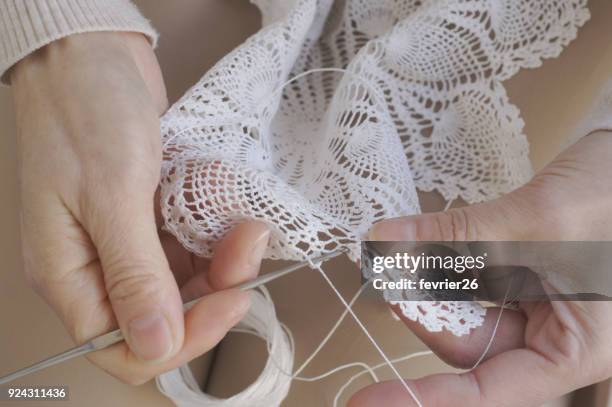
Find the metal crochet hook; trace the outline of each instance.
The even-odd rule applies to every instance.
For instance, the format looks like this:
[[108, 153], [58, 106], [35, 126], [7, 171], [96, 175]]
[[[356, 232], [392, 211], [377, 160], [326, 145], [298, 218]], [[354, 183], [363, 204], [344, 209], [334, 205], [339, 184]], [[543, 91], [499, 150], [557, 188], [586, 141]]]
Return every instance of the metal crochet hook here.
[[[119, 328], [113, 331], [97, 337], [84, 344], [61, 353], [27, 367], [21, 369], [0, 378], [0, 385], [5, 384], [24, 376], [83, 355], [96, 351], [104, 349], [124, 340], [123, 336]], [[331, 259], [340, 255], [345, 252], [343, 249], [317, 257], [309, 261], [298, 262], [281, 269], [268, 273], [257, 278], [234, 287], [243, 291], [247, 291], [258, 287], [302, 268], [308, 265], [320, 263]], [[191, 309], [202, 297], [201, 297], [183, 304], [184, 311]]]

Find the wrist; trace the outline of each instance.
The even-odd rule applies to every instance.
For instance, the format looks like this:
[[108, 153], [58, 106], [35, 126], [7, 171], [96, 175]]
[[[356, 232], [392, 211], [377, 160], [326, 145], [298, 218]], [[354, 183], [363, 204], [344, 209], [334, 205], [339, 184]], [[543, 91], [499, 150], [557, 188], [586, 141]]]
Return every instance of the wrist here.
[[11, 83], [17, 87], [27, 86], [33, 82], [50, 76], [57, 72], [99, 59], [99, 55], [113, 51], [112, 57], [128, 57], [127, 47], [120, 42], [120, 33], [108, 32], [102, 33], [89, 33], [72, 35], [57, 40], [32, 53], [17, 63], [10, 72]]
[[89, 68], [100, 69], [105, 66], [122, 67], [136, 72], [146, 86], [160, 115], [167, 107], [166, 91], [161, 72], [151, 45], [144, 35], [138, 33], [124, 32], [95, 32], [93, 33], [76, 34], [58, 40], [29, 55], [14, 66], [10, 73], [13, 90], [16, 94], [32, 86], [40, 86], [41, 82], [52, 81], [60, 85], [66, 82], [71, 83], [80, 72]]

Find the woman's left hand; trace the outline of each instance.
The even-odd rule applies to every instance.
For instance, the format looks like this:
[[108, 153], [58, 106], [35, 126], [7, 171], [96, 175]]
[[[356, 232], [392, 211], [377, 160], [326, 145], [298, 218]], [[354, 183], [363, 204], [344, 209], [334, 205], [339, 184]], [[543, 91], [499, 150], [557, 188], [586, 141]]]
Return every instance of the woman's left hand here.
[[[557, 302], [521, 303], [519, 311], [504, 310], [495, 339], [485, 361], [473, 370], [459, 374], [437, 374], [409, 382], [423, 405], [429, 407], [464, 405], [473, 407], [488, 406], [534, 407], [576, 389], [612, 377], [612, 303], [604, 301], [584, 302]], [[612, 132], [600, 131], [585, 137], [562, 153], [526, 185], [501, 198], [488, 202], [442, 212], [388, 220], [375, 225], [371, 232], [371, 240], [410, 241], [574, 240], [612, 240]], [[480, 357], [488, 342], [499, 312], [498, 308], [486, 310], [485, 324], [464, 337], [456, 337], [449, 333], [430, 333], [417, 323], [404, 319], [405, 323], [442, 359], [457, 367], [470, 368]], [[398, 380], [369, 386], [355, 394], [349, 402], [350, 407], [375, 406], [411, 406], [416, 405]]]

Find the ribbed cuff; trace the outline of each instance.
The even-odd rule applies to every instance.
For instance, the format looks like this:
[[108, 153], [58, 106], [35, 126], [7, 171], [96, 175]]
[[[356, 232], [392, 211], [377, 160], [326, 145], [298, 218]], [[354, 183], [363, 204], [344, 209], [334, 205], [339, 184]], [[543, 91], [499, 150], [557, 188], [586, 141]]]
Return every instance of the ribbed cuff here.
[[8, 78], [7, 71], [16, 63], [29, 54], [53, 41], [73, 34], [100, 31], [116, 31], [139, 32], [147, 36], [152, 45], [156, 46], [158, 35], [147, 20], [141, 15], [136, 7], [128, 0], [0, 0], [0, 79], [4, 84], [8, 84]]

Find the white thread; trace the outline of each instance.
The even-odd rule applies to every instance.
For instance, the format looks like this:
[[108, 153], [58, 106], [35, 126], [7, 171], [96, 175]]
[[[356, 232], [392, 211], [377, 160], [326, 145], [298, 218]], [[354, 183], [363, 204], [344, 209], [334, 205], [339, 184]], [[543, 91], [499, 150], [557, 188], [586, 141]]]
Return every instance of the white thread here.
[[445, 212], [450, 209], [450, 208], [454, 202], [454, 199], [452, 199], [448, 201], [445, 206], [443, 210]]
[[[243, 391], [226, 399], [220, 399], [204, 393], [199, 387], [189, 366], [185, 365], [156, 377], [159, 390], [181, 407], [199, 407], [204, 406], [227, 407], [262, 407], [279, 406], [288, 393], [292, 379], [281, 373], [279, 369], [269, 359], [257, 379]], [[284, 370], [291, 371], [293, 364], [294, 349], [292, 345], [292, 340], [276, 317], [274, 306], [268, 291], [264, 287], [260, 287], [260, 291], [253, 291], [251, 308], [245, 317], [237, 326], [237, 331], [253, 334], [267, 341], [269, 354], [274, 355], [275, 360]]]
[[[320, 266], [311, 263], [311, 267], [317, 269], [346, 308], [328, 333], [311, 354], [293, 374], [288, 373], [293, 363], [294, 340], [290, 330], [275, 317], [271, 319], [257, 318], [258, 315], [270, 316], [270, 312], [274, 314], [274, 305], [266, 288], [261, 286], [261, 293], [255, 292], [252, 310], [253, 320], [249, 320], [249, 315], [231, 332], [250, 334], [265, 340], [269, 357], [266, 365], [256, 381], [244, 391], [225, 400], [219, 399], [202, 392], [195, 380], [191, 371], [187, 365], [158, 377], [158, 386], [163, 393], [182, 406], [250, 406], [279, 405], [286, 396], [292, 380], [311, 382], [321, 380], [347, 368], [362, 367], [361, 371], [352, 376], [337, 392], [332, 405], [336, 407], [341, 395], [352, 382], [365, 373], [369, 373], [375, 383], [379, 381], [375, 371], [384, 366], [389, 366], [418, 406], [423, 406], [393, 364], [420, 356], [431, 355], [431, 351], [416, 352], [403, 357], [390, 360], [352, 310], [353, 305], [369, 283], [363, 284], [348, 304]], [[316, 376], [300, 378], [299, 373], [312, 361], [336, 331], [349, 312], [386, 362], [371, 367], [364, 362], [355, 362], [344, 364]], [[510, 281], [490, 339], [481, 356], [471, 369], [475, 369], [483, 360], [491, 347], [500, 323], [506, 301], [511, 287]], [[286, 390], [275, 394], [277, 388]], [[267, 314], [262, 307], [267, 308]], [[280, 343], [285, 346], [275, 346]], [[272, 365], [276, 369], [269, 369]], [[279, 332], [285, 335], [278, 336]]]
[[[379, 381], [374, 370], [386, 364], [398, 378], [408, 393], [419, 407], [422, 407], [422, 403], [392, 363], [432, 352], [419, 352], [392, 361], [387, 356], [351, 308], [354, 302], [367, 285], [363, 285], [350, 302], [346, 302], [340, 293], [320, 266], [311, 263], [311, 267], [318, 270], [344, 306], [345, 310], [326, 336], [312, 353], [293, 374], [289, 373], [290, 369], [283, 368], [283, 364], [287, 362], [287, 355], [290, 354], [290, 364], [293, 365], [294, 340], [290, 330], [276, 319], [273, 303], [267, 291], [262, 287], [263, 298], [269, 303], [264, 308], [252, 307], [247, 317], [252, 316], [255, 322], [259, 320], [257, 314], [266, 307], [274, 313], [274, 321], [268, 321], [272, 325], [264, 326], [272, 331], [257, 329], [262, 327], [249, 326], [247, 321], [242, 321], [248, 328], [234, 328], [233, 332], [245, 333], [257, 336], [266, 341], [269, 357], [266, 366], [256, 381], [242, 392], [225, 400], [217, 399], [202, 392], [197, 385], [189, 367], [185, 366], [160, 376], [157, 380], [161, 391], [176, 402], [180, 398], [182, 406], [189, 406], [191, 401], [197, 398], [196, 405], [233, 406], [243, 405], [234, 403], [250, 400], [248, 405], [258, 406], [258, 397], [251, 398], [256, 389], [264, 388], [263, 395], [271, 395], [265, 392], [266, 385], [271, 383], [287, 390], [279, 393], [279, 397], [262, 398], [262, 402], [272, 406], [277, 399], [279, 405], [288, 393], [291, 379], [309, 382], [320, 380], [342, 370], [353, 367], [361, 367], [365, 370], [353, 376], [338, 392], [334, 400], [334, 407], [343, 390], [357, 377], [368, 371], [375, 382]], [[318, 376], [310, 377], [300, 377], [299, 373], [313, 360], [335, 332], [348, 313], [349, 313], [386, 362], [373, 368], [363, 362], [354, 362], [339, 366]], [[309, 74], [320, 72], [337, 72], [347, 74], [362, 81], [374, 94], [378, 93], [367, 80], [352, 72], [339, 68], [318, 68], [303, 72], [286, 81], [267, 98], [273, 98], [289, 84]], [[163, 143], [163, 151], [174, 140], [185, 132], [203, 125], [199, 122], [197, 126], [188, 127], [174, 134]], [[280, 340], [289, 352], [284, 354], [275, 352], [275, 340], [279, 331], [283, 334]], [[501, 318], [502, 308], [490, 340], [483, 354], [474, 367], [485, 357], [491, 345]], [[277, 372], [273, 379], [267, 376], [270, 361], [276, 368]], [[212, 123], [207, 119], [207, 125], [231, 126], [239, 123]], [[454, 201], [449, 200], [444, 210], [448, 210]], [[171, 373], [180, 372], [180, 380]], [[184, 394], [177, 396], [174, 390]], [[271, 332], [275, 337], [268, 336]], [[357, 254], [352, 252], [353, 258]]]
[[[346, 309], [337, 320], [328, 333], [311, 354], [293, 374], [282, 369], [281, 364], [276, 361], [273, 354], [269, 353], [270, 359], [284, 375], [288, 376], [290, 379], [300, 381], [311, 382], [319, 380], [344, 369], [352, 367], [360, 366], [369, 372], [375, 382], [379, 379], [366, 363], [358, 362], [354, 362], [339, 366], [327, 372], [317, 376], [311, 377], [305, 377], [299, 376], [299, 373], [306, 368], [330, 339], [332, 335], [336, 332], [339, 326], [343, 321], [348, 313]], [[352, 307], [354, 303], [367, 286], [367, 283], [361, 286], [349, 303], [349, 307]], [[283, 325], [291, 339], [293, 344], [292, 335], [287, 327]]]
[[317, 269], [342, 303], [363, 332], [380, 354], [385, 362], [391, 369], [400, 381], [405, 389], [416, 403], [418, 407], [424, 407], [416, 395], [388, 358], [385, 353], [374, 339], [366, 328], [347, 303], [343, 296], [340, 293], [323, 270], [320, 265], [315, 265], [311, 263], [311, 267]]
[[[511, 13], [506, 13], [505, 2], [485, 2], [481, 9], [505, 16], [501, 24], [491, 24], [489, 19], [472, 19], [454, 11], [465, 8], [462, 2], [446, 2], [443, 8], [425, 6], [413, 8], [402, 3], [382, 9], [376, 1], [347, 2], [347, 21], [336, 21], [337, 28], [324, 35], [320, 35], [332, 2], [298, 1], [293, 8], [282, 1], [259, 1], [265, 23], [278, 19], [280, 23], [262, 30], [238, 52], [220, 62], [186, 97], [186, 104], [172, 109], [162, 120], [164, 132], [187, 125], [191, 117], [180, 114], [181, 109], [204, 106], [197, 101], [206, 85], [213, 85], [208, 94], [216, 98], [221, 93], [232, 102], [223, 110], [225, 98], [214, 99], [224, 102], [210, 103], [209, 118], [201, 125], [210, 126], [241, 113], [234, 102], [246, 96], [258, 96], [267, 84], [281, 82], [277, 75], [292, 69], [299, 71], [318, 63], [359, 66], [372, 83], [385, 85], [385, 93], [394, 104], [395, 117], [383, 117], [375, 111], [377, 123], [387, 122], [400, 130], [404, 148], [411, 154], [410, 167], [415, 169], [418, 186], [425, 190], [437, 189], [447, 198], [462, 196], [468, 203], [488, 199], [524, 183], [531, 175], [521, 121], [517, 111], [508, 101], [500, 81], [508, 78], [521, 67], [539, 65], [542, 57], [557, 55], [588, 17], [583, 0], [552, 5], [547, 13], [531, 13], [548, 24], [535, 24], [528, 18], [520, 19], [521, 24], [512, 24], [512, 18], [524, 9], [516, 6]], [[193, 232], [199, 237], [212, 235], [177, 216], [165, 219], [184, 246]], [[474, 177], [464, 159], [476, 156], [494, 164], [487, 167], [482, 175]], [[401, 207], [388, 206], [384, 216], [406, 214], [408, 210], [418, 211], [418, 205]], [[292, 334], [275, 319], [274, 328], [294, 350]], [[368, 333], [323, 271], [319, 269], [345, 306], [371, 340]], [[246, 69], [260, 73], [272, 72], [273, 80], [244, 77]], [[528, 40], [519, 48], [510, 46], [516, 33], [523, 33]], [[264, 134], [268, 129], [262, 121], [254, 120], [251, 127]], [[339, 106], [363, 113], [354, 99]], [[501, 310], [491, 338], [482, 357], [488, 352], [501, 319]], [[307, 75], [306, 71], [271, 92], [273, 97], [290, 82]], [[232, 88], [242, 90], [248, 82], [256, 85], [253, 92], [235, 92]], [[317, 86], [312, 89], [300, 89], [299, 95], [316, 94], [321, 89]], [[166, 151], [170, 159], [169, 169], [183, 160]], [[162, 192], [162, 208], [187, 209], [171, 205]], [[477, 46], [467, 50], [462, 44], [474, 37]], [[443, 27], [436, 22], [444, 20], [445, 15], [457, 17]], [[211, 218], [211, 223], [228, 226], [228, 219]], [[319, 107], [330, 99], [316, 97], [312, 105]], [[294, 248], [298, 238], [292, 237], [284, 247]], [[274, 348], [273, 340], [264, 331], [268, 347]], [[180, 131], [164, 142], [164, 148], [179, 135]], [[394, 177], [398, 172], [383, 172], [383, 178]], [[480, 323], [482, 319], [474, 318], [467, 330]], [[396, 375], [394, 366], [373, 341]], [[330, 68], [309, 71], [317, 72], [346, 70]], [[197, 146], [206, 151], [210, 146], [200, 141]], [[437, 86], [444, 82], [443, 92], [428, 86]], [[463, 75], [477, 78], [465, 83]], [[276, 247], [276, 255], [289, 253]], [[194, 244], [190, 250], [206, 250]], [[227, 139], [222, 139], [221, 148], [227, 147]], [[365, 218], [362, 222], [373, 223], [374, 218]], [[232, 76], [240, 77], [243, 81], [231, 81]], [[534, 27], [547, 27], [543, 30], [530, 31]], [[254, 159], [259, 166], [267, 161]], [[210, 194], [217, 198], [223, 194], [219, 192]], [[252, 214], [239, 212], [246, 219]], [[198, 153], [188, 159], [199, 159]], [[440, 141], [431, 144], [431, 137]], [[258, 63], [266, 66], [259, 70]]]
[[[470, 370], [474, 370], [482, 361], [486, 356], [491, 347], [497, 332], [508, 296], [510, 291], [512, 280], [511, 278], [508, 286], [499, 312], [490, 338], [482, 354]], [[364, 370], [352, 376], [343, 386], [342, 385], [336, 394], [333, 401], [333, 407], [337, 407], [338, 402], [342, 394], [350, 384], [360, 376], [366, 373], [369, 370]], [[392, 359], [390, 363], [397, 363], [421, 356], [433, 355], [433, 351], [423, 351], [410, 354], [400, 358]], [[374, 371], [388, 364], [382, 363], [369, 368]], [[446, 206], [445, 211], [451, 206], [452, 201], [449, 201]]]
[[[346, 308], [344, 312], [323, 340], [294, 374], [288, 373], [292, 369], [283, 369], [282, 363], [287, 355], [274, 355], [274, 341], [268, 336], [269, 332], [265, 332], [261, 330], [244, 329], [238, 328], [231, 331], [253, 334], [266, 341], [269, 356], [268, 361], [275, 365], [279, 373], [289, 381], [294, 380], [313, 381], [321, 379], [341, 370], [352, 367], [359, 366], [370, 372], [373, 379], [377, 381], [377, 376], [366, 363], [356, 362], [338, 367], [317, 377], [305, 378], [299, 376], [300, 372], [313, 360], [337, 329], [349, 312], [388, 363], [389, 360], [353, 312], [351, 308], [352, 304], [364, 289], [365, 285], [359, 289], [349, 306], [340, 294], [341, 301]], [[241, 400], [244, 393], [253, 388], [261, 386], [260, 382], [267, 383], [265, 368], [256, 381], [244, 391], [226, 400], [221, 400], [205, 394], [196, 386], [191, 386], [191, 392], [187, 390], [188, 396], [201, 397], [201, 402], [221, 406], [230, 405], [237, 400]], [[266, 102], [282, 92], [285, 87], [301, 78], [314, 73], [329, 72], [343, 73], [358, 79], [368, 87], [374, 94], [378, 94], [378, 90], [371, 85], [367, 80], [352, 72], [339, 68], [318, 68], [303, 72], [286, 81], [263, 101]], [[180, 371], [184, 385], [191, 382], [195, 383], [192, 373], [188, 366], [184, 366], [176, 370], [160, 376], [157, 380], [161, 391], [175, 401], [180, 397], [182, 407], [184, 401], [182, 396], [171, 395], [167, 385], [164, 391], [163, 383], [167, 377], [168, 381], [177, 378], [170, 375], [174, 372]], [[293, 359], [294, 345], [293, 337], [289, 329], [275, 320], [279, 327], [273, 324], [269, 327], [275, 332], [280, 326], [291, 352], [291, 359]], [[181, 130], [167, 139], [162, 146], [164, 152], [171, 142], [187, 131], [203, 125], [203, 122]], [[422, 405], [392, 365], [389, 366], [395, 372], [418, 405]], [[239, 123], [211, 123], [208, 118], [205, 125], [230, 126]], [[278, 378], [280, 387], [288, 387], [281, 400], [285, 398], [289, 386]], [[253, 317], [258, 318], [255, 314], [261, 309], [252, 307], [247, 317], [253, 313]], [[266, 290], [264, 294], [273, 309], [273, 304]], [[356, 258], [357, 254], [355, 248], [350, 252], [351, 258]], [[339, 294], [331, 281], [327, 280], [335, 292]], [[318, 270], [327, 278], [327, 277], [319, 266]], [[182, 384], [176, 383], [179, 392]]]
[[[355, 362], [340, 366], [314, 377], [303, 377], [297, 376], [314, 358], [328, 341], [348, 314], [345, 310], [322, 341], [312, 353], [293, 374], [289, 373], [293, 364], [294, 340], [290, 330], [275, 318], [267, 319], [274, 311], [274, 305], [265, 287], [261, 287], [261, 294], [254, 291], [253, 304], [249, 313], [242, 322], [230, 331], [257, 336], [266, 341], [266, 346], [269, 357], [266, 365], [256, 381], [249, 386], [245, 391], [224, 400], [213, 397], [203, 392], [199, 387], [190, 369], [187, 365], [173, 371], [160, 375], [157, 379], [158, 386], [162, 392], [180, 406], [256, 406], [279, 405], [286, 396], [291, 380], [297, 380], [311, 382], [323, 379], [342, 370], [353, 367], [363, 367], [362, 373], [369, 373], [376, 383], [379, 379], [369, 365], [361, 362]], [[262, 397], [271, 393], [269, 391], [277, 386], [287, 390], [274, 397]], [[351, 307], [368, 284], [363, 284], [350, 301]], [[270, 369], [273, 365], [277, 370]], [[280, 340], [282, 346], [277, 346]], [[279, 335], [281, 331], [286, 335]]]
[[[542, 58], [556, 56], [576, 34], [576, 29], [588, 19], [585, 0], [553, 0], [547, 3], [522, 0], [487, 0], [466, 6], [465, 1], [446, 1], [439, 7], [428, 2], [374, 1], [258, 0], [265, 27], [217, 64], [162, 119], [162, 131], [168, 138], [198, 117], [210, 117], [209, 124], [243, 116], [249, 122], [244, 135], [235, 132], [235, 142], [204, 129], [191, 136], [165, 153], [170, 163], [162, 169], [162, 210], [168, 226], [184, 245], [201, 254], [238, 219], [265, 218], [278, 229], [286, 223], [294, 228], [279, 234], [267, 254], [276, 257], [291, 256], [302, 247], [321, 251], [317, 232], [335, 231], [348, 205], [360, 212], [347, 231], [353, 244], [378, 216], [403, 215], [411, 208], [405, 199], [395, 199], [401, 189], [387, 188], [365, 203], [350, 199], [332, 199], [345, 194], [335, 193], [311, 206], [312, 195], [300, 192], [314, 190], [300, 163], [295, 178], [289, 170], [279, 177], [264, 167], [274, 163], [259, 145], [279, 146], [280, 155], [294, 148], [295, 155], [282, 156], [290, 161], [311, 164], [326, 148], [325, 143], [312, 143], [314, 153], [299, 151], [308, 135], [355, 148], [362, 160], [343, 160], [351, 165], [351, 174], [364, 179], [363, 173], [371, 173], [379, 180], [398, 181], [403, 171], [380, 170], [379, 166], [389, 154], [374, 155], [393, 140], [386, 128], [394, 127], [403, 146], [405, 157], [415, 176], [402, 186], [415, 184], [424, 190], [438, 190], [447, 199], [460, 196], [469, 203], [491, 199], [515, 188], [531, 176], [526, 143], [518, 110], [510, 104], [502, 83], [523, 67], [540, 66]], [[336, 100], [335, 80], [310, 81], [292, 86], [278, 111], [287, 116], [271, 127], [272, 108], [262, 117], [247, 117], [269, 93], [275, 92], [290, 72], [301, 72], [320, 65], [346, 67], [368, 77], [369, 81], [384, 90], [386, 103], [372, 107], [359, 90], [345, 100]], [[475, 303], [442, 308], [424, 303], [427, 312], [405, 309], [429, 330], [448, 328], [459, 336], [482, 324], [482, 314]], [[231, 202], [214, 181], [207, 190], [197, 183], [206, 178], [197, 166], [217, 159], [230, 161], [221, 169], [230, 169], [229, 175], [264, 181], [256, 191], [266, 205], [258, 206], [241, 197]], [[339, 131], [317, 132], [322, 115], [346, 111], [346, 135], [336, 136]], [[371, 131], [355, 131], [350, 116], [371, 119], [386, 141], [379, 144]], [[330, 177], [325, 183], [317, 181], [314, 185], [333, 189], [339, 182]], [[292, 185], [281, 188], [282, 194], [265, 186], [277, 186], [289, 178]], [[365, 189], [357, 188], [357, 181], [347, 186], [358, 198]], [[331, 174], [337, 177], [345, 166], [331, 165]], [[372, 191], [389, 182], [367, 182]], [[372, 201], [385, 210], [365, 210]], [[330, 236], [334, 245], [347, 245], [346, 241]], [[322, 213], [326, 219], [321, 227], [313, 227]], [[224, 153], [235, 149], [243, 149], [239, 157]], [[376, 165], [365, 164], [368, 158], [375, 158]], [[221, 202], [213, 209], [206, 201]], [[324, 207], [336, 209], [328, 217]], [[352, 143], [357, 135], [364, 143]], [[273, 215], [285, 209], [283, 218]], [[241, 142], [257, 140], [244, 147]], [[484, 18], [474, 18], [475, 11]]]
[[507, 300], [510, 290], [512, 282], [512, 278], [511, 278], [508, 285], [504, 298], [493, 329], [492, 334], [483, 352], [479, 358], [470, 370], [473, 370], [483, 361], [491, 347], [497, 332], [501, 319], [504, 309], [505, 304]]
[[[317, 347], [310, 356], [302, 364], [296, 371], [293, 375], [297, 378], [299, 374], [314, 358], [328, 341], [338, 328], [348, 313], [348, 311], [346, 308], [338, 320], [330, 330], [326, 336]], [[352, 307], [354, 303], [367, 286], [367, 283], [363, 284], [351, 300], [348, 307]]]
[[[358, 373], [353, 376], [342, 386], [340, 388], [336, 394], [333, 401], [333, 407], [337, 407], [338, 401], [342, 394], [351, 383], [360, 376], [366, 373], [365, 369], [364, 371]], [[419, 351], [402, 357], [391, 360], [392, 363], [397, 363], [401, 362], [417, 357], [424, 356], [433, 355], [433, 351]], [[381, 363], [370, 368], [374, 371], [388, 364], [384, 363]]]

